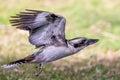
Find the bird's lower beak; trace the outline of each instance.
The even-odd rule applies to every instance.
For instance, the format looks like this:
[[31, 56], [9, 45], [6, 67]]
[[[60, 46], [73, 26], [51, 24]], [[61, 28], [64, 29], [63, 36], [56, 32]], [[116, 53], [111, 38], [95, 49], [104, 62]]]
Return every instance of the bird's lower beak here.
[[90, 45], [95, 43], [99, 41], [99, 39], [88, 39], [86, 42], [87, 45]]

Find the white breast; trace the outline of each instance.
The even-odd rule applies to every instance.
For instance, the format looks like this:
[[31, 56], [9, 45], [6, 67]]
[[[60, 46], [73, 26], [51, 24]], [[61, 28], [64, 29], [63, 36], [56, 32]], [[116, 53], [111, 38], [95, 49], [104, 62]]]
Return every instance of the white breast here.
[[56, 60], [64, 57], [72, 54], [73, 53], [71, 49], [67, 47], [63, 46], [65, 47], [61, 46], [61, 47], [50, 46], [45, 49], [44, 50], [42, 54], [43, 54], [43, 60], [44, 58], [45, 62], [48, 62]]

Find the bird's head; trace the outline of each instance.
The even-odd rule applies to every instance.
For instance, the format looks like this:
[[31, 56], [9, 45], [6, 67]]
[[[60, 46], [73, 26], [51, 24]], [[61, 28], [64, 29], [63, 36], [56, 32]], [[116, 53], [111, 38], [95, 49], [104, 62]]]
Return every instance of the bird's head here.
[[69, 40], [69, 43], [75, 48], [75, 52], [79, 51], [84, 48], [97, 42], [98, 42], [98, 39], [88, 39], [84, 37], [78, 37], [80, 38], [76, 38]]

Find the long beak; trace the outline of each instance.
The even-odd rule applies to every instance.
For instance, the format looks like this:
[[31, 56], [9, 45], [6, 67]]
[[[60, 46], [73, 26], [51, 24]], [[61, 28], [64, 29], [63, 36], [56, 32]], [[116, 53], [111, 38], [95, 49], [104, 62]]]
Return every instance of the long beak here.
[[90, 45], [95, 43], [99, 41], [99, 39], [88, 39], [86, 42], [87, 45]]

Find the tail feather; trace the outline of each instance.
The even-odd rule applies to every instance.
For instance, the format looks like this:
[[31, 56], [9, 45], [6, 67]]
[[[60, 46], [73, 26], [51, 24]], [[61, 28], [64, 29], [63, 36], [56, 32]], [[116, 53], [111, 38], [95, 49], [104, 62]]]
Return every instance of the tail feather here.
[[14, 61], [8, 64], [6, 64], [0, 67], [5, 68], [9, 68], [14, 67], [27, 62], [25, 59], [19, 59], [21, 60]]
[[15, 67], [21, 64], [32, 61], [35, 57], [31, 56], [28, 56], [23, 59], [19, 59], [21, 60], [14, 61], [8, 64], [6, 64], [0, 67], [4, 68], [8, 68]]

